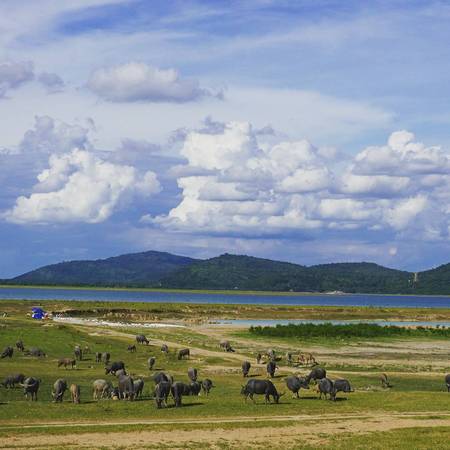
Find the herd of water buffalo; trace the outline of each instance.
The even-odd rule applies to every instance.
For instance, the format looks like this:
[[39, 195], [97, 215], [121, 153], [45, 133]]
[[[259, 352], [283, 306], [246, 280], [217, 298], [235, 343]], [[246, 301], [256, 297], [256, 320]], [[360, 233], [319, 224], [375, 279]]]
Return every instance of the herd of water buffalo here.
[[[110, 362], [111, 357], [109, 352], [95, 352], [95, 363], [105, 363], [105, 375], [114, 375], [118, 381], [116, 387], [111, 380], [97, 379], [92, 384], [92, 391], [94, 400], [105, 398], [135, 400], [142, 396], [145, 381], [141, 378], [134, 379], [127, 372], [124, 362], [120, 361]], [[167, 405], [168, 398], [171, 394], [176, 407], [182, 406], [182, 396], [192, 395], [209, 394], [214, 385], [210, 379], [199, 380], [197, 368], [189, 367], [187, 373], [190, 383], [174, 381], [172, 376], [161, 371], [153, 374], [154, 387], [153, 396], [157, 409]], [[292, 375], [285, 378], [286, 387], [298, 398], [300, 389], [309, 389], [311, 381], [317, 382], [315, 386], [320, 398], [329, 396], [329, 400], [336, 400], [337, 392], [354, 392], [348, 380], [340, 379], [333, 381], [327, 377], [326, 369], [315, 365], [307, 376], [303, 377]], [[266, 403], [271, 401], [271, 397], [276, 404], [284, 393], [279, 394], [271, 379], [258, 379], [252, 378], [242, 387], [241, 392], [246, 401], [250, 397], [254, 402], [254, 395], [264, 395]], [[1, 384], [6, 388], [13, 388], [17, 385], [23, 387], [26, 398], [36, 401], [41, 382], [39, 378], [20, 374], [7, 375]], [[62, 402], [66, 391], [69, 390], [72, 403], [80, 403], [80, 386], [76, 384], [67, 385], [66, 380], [60, 378], [54, 382], [52, 393], [53, 402]], [[267, 359], [266, 369], [268, 378], [274, 378], [278, 367], [276, 362], [282, 359], [271, 348], [263, 355], [259, 352], [256, 356], [256, 361], [259, 365], [263, 358]], [[90, 352], [90, 348], [76, 345], [74, 349], [74, 358], [62, 358], [58, 360], [57, 367], [75, 368], [78, 361], [83, 360], [83, 352]], [[15, 345], [17, 350], [34, 357], [45, 357], [46, 353], [40, 349], [35, 347], [26, 350], [23, 341], [19, 340]], [[243, 361], [241, 367], [243, 378], [249, 377], [251, 366], [250, 361]], [[7, 346], [0, 355], [0, 359], [13, 357], [14, 351], [13, 346]], [[176, 359], [181, 360], [190, 357], [190, 350], [186, 348], [178, 350]], [[226, 352], [235, 352], [229, 341], [221, 341], [219, 345]], [[384, 388], [392, 387], [386, 374], [381, 374], [381, 383]], [[136, 335], [136, 344], [149, 344], [149, 340], [143, 335]], [[156, 360], [155, 356], [149, 356], [147, 363], [148, 370], [153, 370]], [[286, 353], [286, 360], [288, 365], [293, 365], [293, 357], [292, 353]], [[444, 377], [448, 392], [450, 392], [450, 373]], [[161, 347], [161, 352], [168, 354], [170, 349], [164, 343]], [[136, 345], [132, 344], [127, 348], [130, 353], [136, 351]]]

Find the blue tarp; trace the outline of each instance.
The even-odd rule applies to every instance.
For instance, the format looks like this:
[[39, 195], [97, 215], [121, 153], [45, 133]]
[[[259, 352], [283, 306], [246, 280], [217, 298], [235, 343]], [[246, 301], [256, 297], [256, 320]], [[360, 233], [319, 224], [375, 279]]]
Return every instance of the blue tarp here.
[[32, 318], [36, 319], [41, 320], [45, 318], [47, 314], [42, 308], [38, 307], [33, 307], [32, 310]]

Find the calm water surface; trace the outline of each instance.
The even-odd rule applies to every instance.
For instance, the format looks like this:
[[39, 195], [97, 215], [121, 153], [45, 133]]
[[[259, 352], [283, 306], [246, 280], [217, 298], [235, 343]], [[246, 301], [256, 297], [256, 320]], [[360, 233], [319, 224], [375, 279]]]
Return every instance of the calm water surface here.
[[400, 296], [355, 294], [333, 295], [299, 295], [279, 296], [267, 294], [255, 295], [235, 294], [185, 293], [153, 292], [120, 290], [116, 291], [111, 290], [67, 289], [0, 287], [0, 299], [51, 300], [117, 301], [166, 303], [170, 302], [187, 303], [233, 304], [297, 305], [332, 306], [363, 306], [386, 307], [407, 307], [450, 308], [450, 297], [438, 296]]

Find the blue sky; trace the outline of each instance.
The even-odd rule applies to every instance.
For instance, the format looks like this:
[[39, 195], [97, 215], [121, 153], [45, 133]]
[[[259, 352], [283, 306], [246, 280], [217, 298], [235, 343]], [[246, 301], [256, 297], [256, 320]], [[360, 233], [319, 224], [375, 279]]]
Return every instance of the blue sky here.
[[3, 0], [0, 9], [0, 278], [12, 276], [45, 264], [72, 259], [88, 259], [150, 249], [206, 258], [225, 252], [250, 254], [308, 264], [338, 261], [369, 261], [410, 270], [421, 270], [450, 261], [450, 151], [449, 124], [450, 6], [449, 2], [411, 1], [189, 1], [75, 0], [68, 2]]

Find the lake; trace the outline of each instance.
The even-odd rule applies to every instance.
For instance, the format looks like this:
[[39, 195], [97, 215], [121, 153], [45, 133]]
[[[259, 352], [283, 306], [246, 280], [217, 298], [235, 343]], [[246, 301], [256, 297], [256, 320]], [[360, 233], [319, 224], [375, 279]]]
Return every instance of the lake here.
[[254, 295], [244, 294], [229, 294], [197, 293], [181, 292], [183, 293], [126, 290], [97, 290], [91, 289], [43, 288], [0, 287], [0, 299], [51, 300], [115, 301], [145, 302], [164, 303], [194, 303], [227, 304], [251, 304], [284, 305], [340, 306], [404, 307], [450, 308], [450, 297], [440, 296], [405, 296], [383, 295], [351, 294], [329, 295], [325, 294], [319, 295], [271, 295], [267, 293]]

